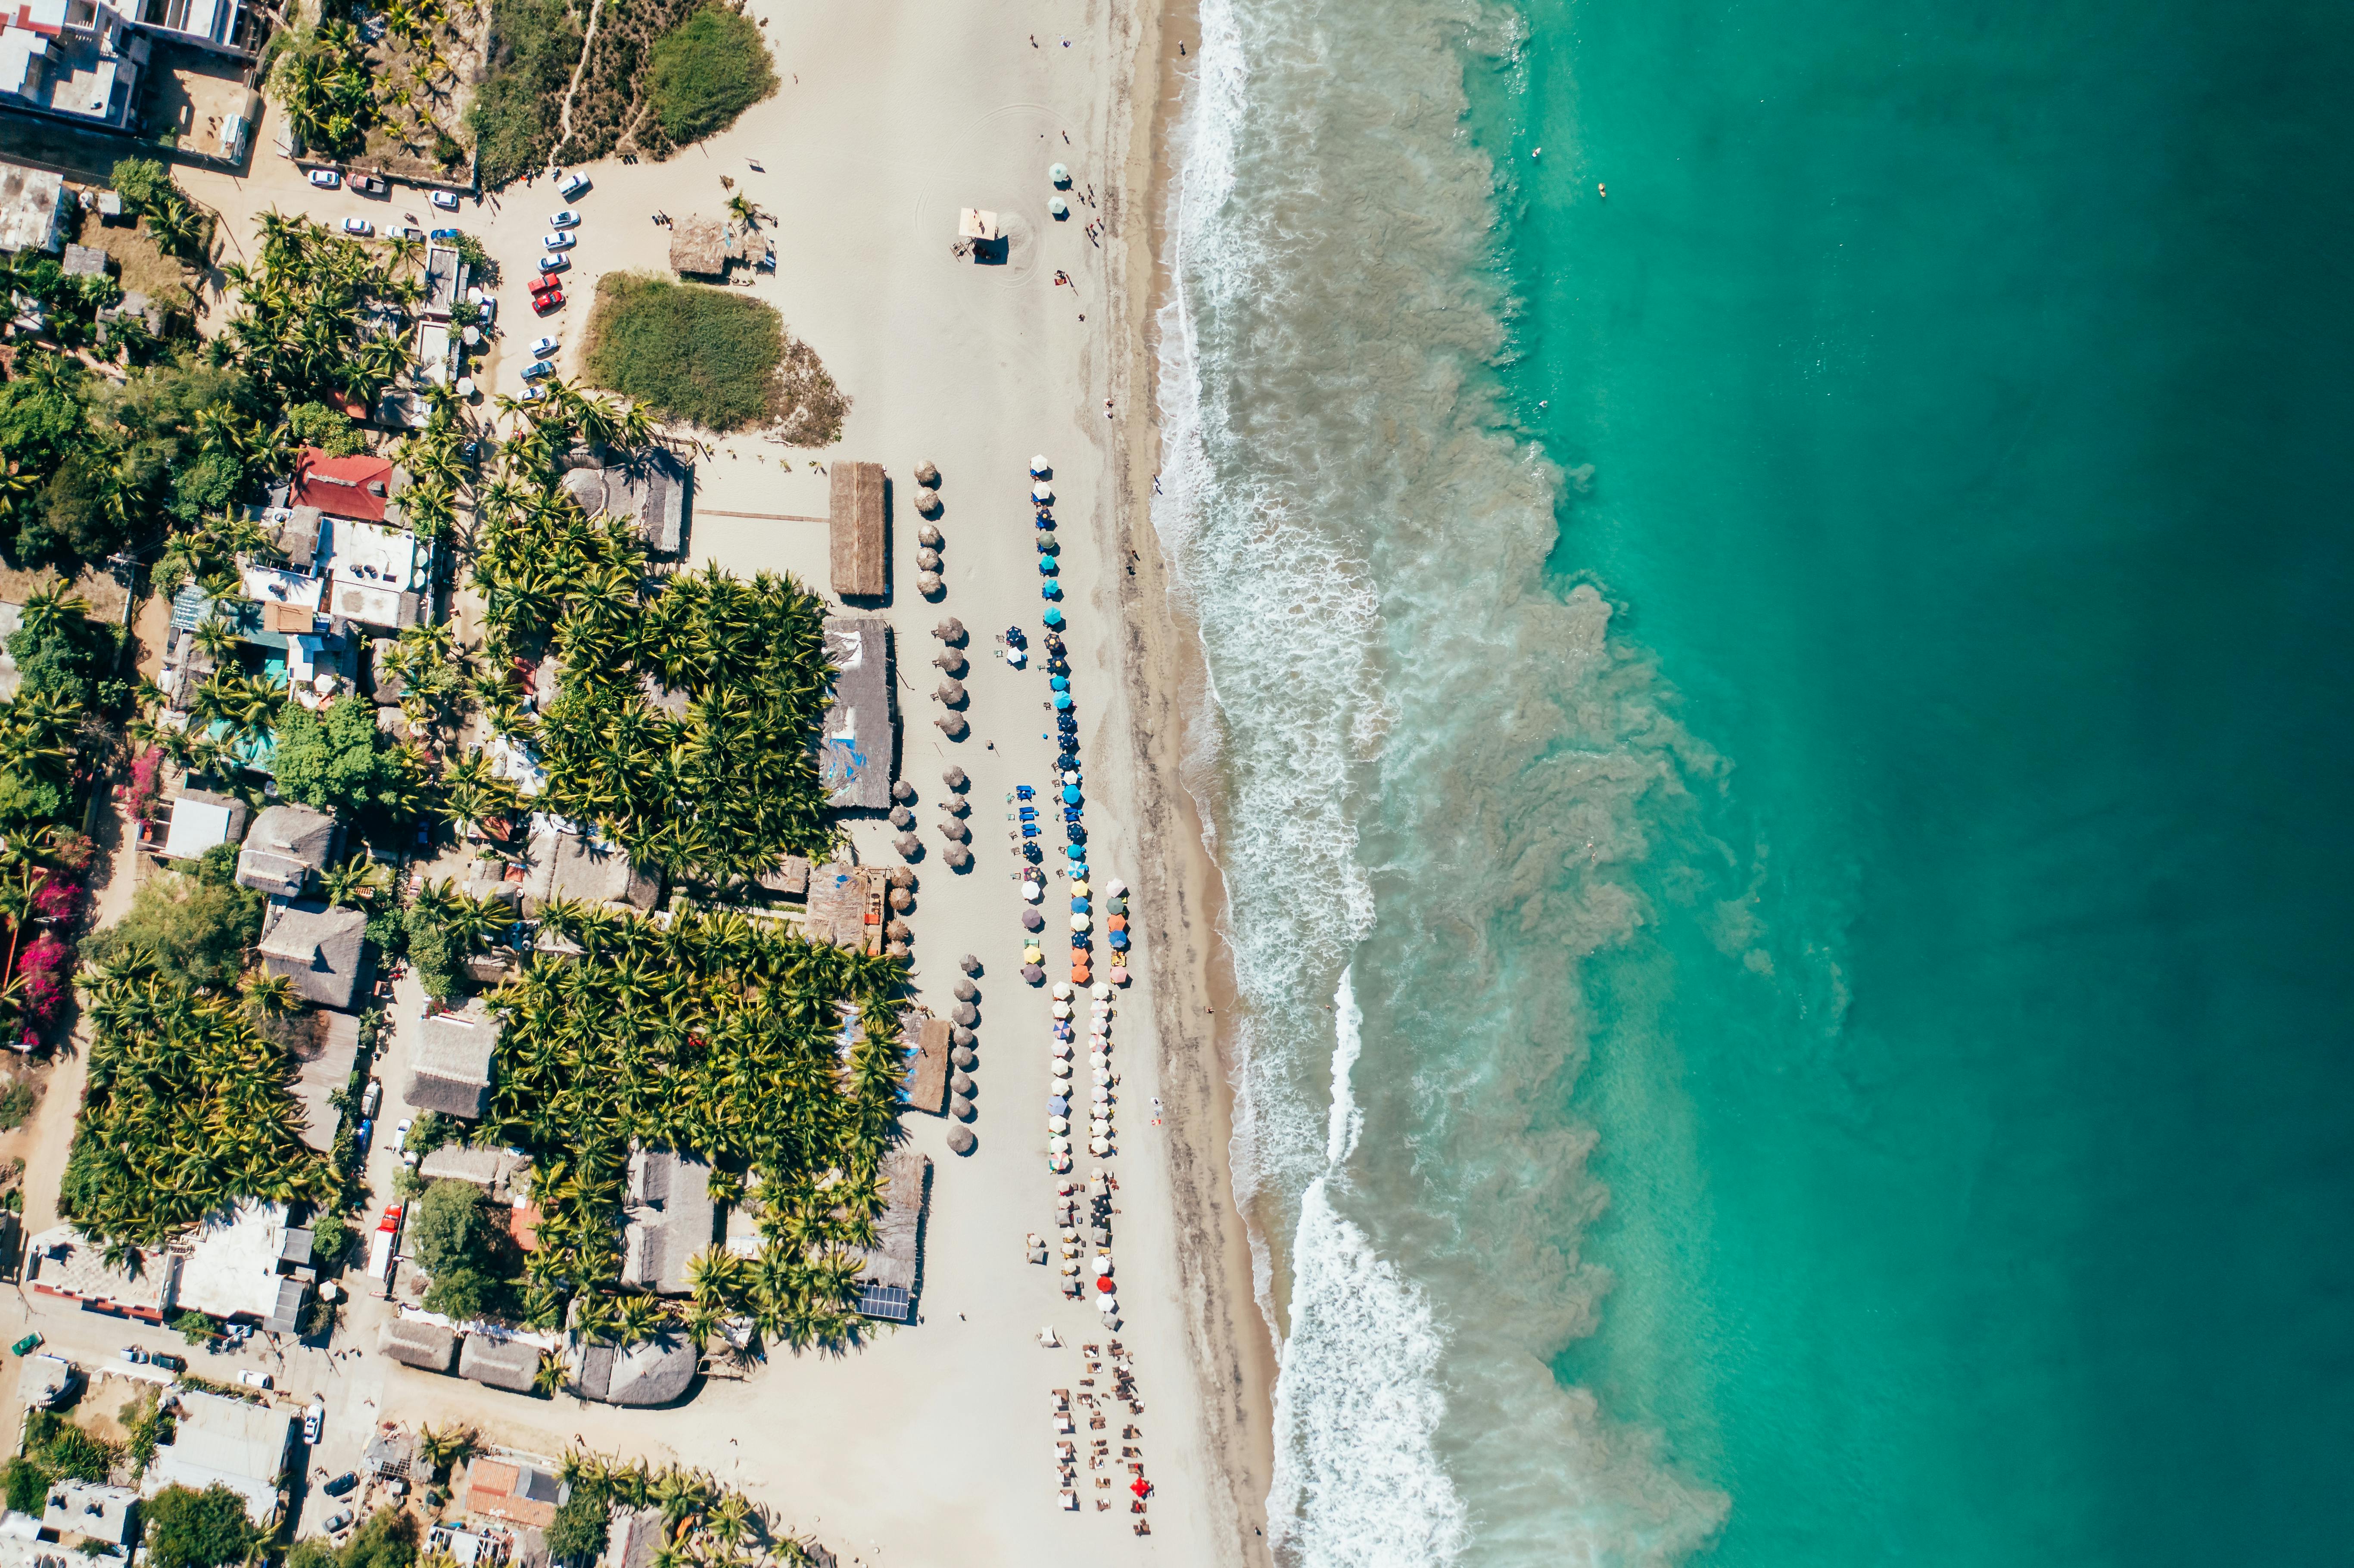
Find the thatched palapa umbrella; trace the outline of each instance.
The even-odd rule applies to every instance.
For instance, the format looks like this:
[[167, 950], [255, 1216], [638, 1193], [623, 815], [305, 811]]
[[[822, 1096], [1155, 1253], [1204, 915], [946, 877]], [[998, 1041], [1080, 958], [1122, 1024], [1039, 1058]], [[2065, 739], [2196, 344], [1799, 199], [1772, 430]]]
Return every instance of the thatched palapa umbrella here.
[[912, 472], [919, 486], [937, 487], [940, 482], [940, 474], [935, 464], [927, 459], [918, 463]]
[[938, 574], [942, 565], [941, 557], [936, 550], [929, 548], [918, 548], [916, 558], [916, 563], [920, 572]]
[[972, 863], [971, 853], [961, 844], [954, 844], [944, 852], [944, 859], [952, 870], [962, 872], [968, 869]]
[[969, 1155], [976, 1146], [977, 1139], [970, 1128], [963, 1126], [955, 1126], [950, 1128], [947, 1136], [947, 1145], [952, 1152], [960, 1156]]
[[948, 818], [937, 824], [938, 830], [943, 837], [952, 842], [964, 842], [970, 839], [970, 830], [960, 821], [953, 818]]
[[952, 767], [943, 772], [942, 778], [944, 785], [952, 790], [961, 791], [966, 789], [969, 781], [964, 770], [960, 767]]
[[960, 966], [967, 975], [978, 974], [981, 967], [981, 962], [976, 955], [966, 952], [959, 960]]
[[969, 1030], [979, 1022], [979, 1014], [976, 1008], [969, 1002], [960, 1002], [949, 1013], [954, 1024]]
[[962, 817], [970, 810], [970, 803], [964, 797], [952, 795], [938, 803], [941, 810], [952, 816]]
[[967, 698], [966, 689], [960, 682], [952, 678], [949, 678], [942, 681], [932, 694], [935, 700], [950, 706], [964, 703]]
[[920, 595], [928, 599], [937, 598], [944, 593], [945, 586], [943, 578], [938, 573], [925, 572], [918, 575], [917, 584]]
[[940, 549], [944, 542], [944, 537], [937, 527], [928, 524], [919, 528], [917, 540], [921, 547], [935, 550]]
[[952, 1063], [959, 1069], [969, 1071], [977, 1065], [977, 1054], [968, 1047], [955, 1047], [950, 1054]]
[[914, 814], [905, 804], [894, 806], [888, 815], [888, 819], [893, 826], [904, 830], [912, 828], [915, 819]]
[[1041, 930], [1044, 925], [1044, 918], [1042, 913], [1034, 907], [1023, 911], [1021, 917], [1022, 923], [1025, 929], [1034, 932]]
[[960, 1071], [951, 1075], [949, 1086], [951, 1093], [957, 1096], [969, 1098], [973, 1096], [975, 1088], [974, 1081], [963, 1072]]
[[894, 842], [895, 850], [905, 858], [912, 858], [921, 853], [921, 840], [911, 832], [900, 835]]
[[894, 918], [885, 925], [884, 933], [887, 940], [902, 942], [910, 940], [912, 937], [912, 929], [905, 920]]
[[902, 802], [912, 801], [916, 797], [915, 788], [907, 780], [901, 779], [894, 781], [891, 791], [893, 800]]
[[970, 979], [960, 979], [953, 988], [953, 993], [959, 1000], [970, 1002], [978, 1001], [980, 997], [979, 990]]
[[915, 876], [912, 871], [903, 866], [892, 868], [886, 874], [886, 879], [893, 887], [899, 889], [912, 889], [915, 885]]
[[950, 617], [937, 624], [932, 634], [938, 639], [952, 644], [961, 642], [967, 634], [960, 621], [954, 617]]
[[969, 1048], [975, 1044], [976, 1037], [970, 1028], [960, 1024], [952, 1027], [950, 1033], [952, 1046]]
[[915, 499], [915, 506], [919, 514], [927, 517], [937, 517], [942, 512], [942, 501], [937, 490], [925, 488], [918, 491]]
[[896, 913], [905, 914], [912, 908], [914, 901], [912, 895], [904, 887], [893, 887], [887, 896], [887, 900], [892, 909]]
[[936, 726], [941, 729], [949, 739], [954, 740], [962, 738], [968, 728], [966, 722], [962, 715], [954, 712], [950, 712], [934, 720]]
[[906, 942], [892, 942], [885, 945], [885, 955], [889, 958], [904, 959], [911, 957], [911, 949]]
[[967, 667], [967, 662], [960, 652], [949, 648], [931, 661], [935, 666], [952, 677], [960, 676]]
[[974, 1104], [970, 1098], [951, 1095], [949, 1103], [949, 1113], [958, 1122], [970, 1122], [976, 1114]]

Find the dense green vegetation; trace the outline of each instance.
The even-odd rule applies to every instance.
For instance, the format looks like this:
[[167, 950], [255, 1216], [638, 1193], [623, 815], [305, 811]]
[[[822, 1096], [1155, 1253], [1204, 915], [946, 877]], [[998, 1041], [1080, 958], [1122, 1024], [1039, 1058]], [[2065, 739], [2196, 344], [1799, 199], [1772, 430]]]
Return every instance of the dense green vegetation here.
[[417, 1262], [432, 1282], [424, 1301], [426, 1309], [462, 1320], [503, 1306], [522, 1258], [514, 1243], [504, 1217], [482, 1189], [466, 1181], [444, 1180], [428, 1185], [416, 1209], [411, 1234]]
[[779, 85], [758, 23], [748, 16], [721, 5], [706, 5], [680, 26], [659, 40], [652, 50], [648, 95], [653, 117], [670, 142], [684, 144], [727, 128], [745, 108], [774, 93]]
[[55, 585], [31, 594], [22, 609], [20, 628], [7, 639], [7, 652], [19, 669], [20, 688], [0, 705], [0, 834], [19, 834], [68, 817], [78, 777], [86, 779], [101, 766], [113, 745], [105, 725], [122, 716], [131, 701], [131, 686], [121, 674], [127, 635], [120, 627], [90, 620], [85, 601]]
[[[578, 959], [535, 956], [490, 999], [505, 1025], [488, 1128], [533, 1153], [538, 1245], [525, 1262], [525, 1308], [535, 1324], [555, 1325], [578, 1295], [584, 1330], [618, 1338], [642, 1338], [664, 1321], [654, 1298], [620, 1294], [619, 1217], [631, 1144], [693, 1151], [725, 1171], [755, 1172], [762, 1185], [762, 1226], [774, 1244], [758, 1263], [764, 1277], [737, 1282], [714, 1259], [686, 1327], [700, 1339], [727, 1308], [754, 1312], [769, 1342], [795, 1344], [854, 1337], [857, 1320], [847, 1309], [856, 1266], [830, 1250], [835, 1243], [871, 1239], [879, 1160], [896, 1139], [901, 1058], [896, 1012], [905, 976], [897, 962], [756, 927], [735, 914], [676, 916], [666, 925], [557, 905], [543, 911], [544, 927], [584, 949]], [[845, 1047], [843, 1002], [855, 1005], [861, 1022]]]
[[246, 966], [248, 950], [259, 938], [264, 905], [261, 895], [233, 882], [234, 852], [197, 876], [170, 872], [151, 874], [138, 888], [123, 917], [83, 941], [84, 957], [103, 970], [126, 963], [148, 968], [167, 985], [226, 990], [234, 985]]
[[477, 175], [484, 188], [496, 188], [546, 165], [557, 140], [559, 110], [582, 49], [581, 26], [563, 0], [494, 0], [492, 14], [493, 44], [489, 77], [481, 84], [468, 117], [476, 140]]
[[365, 150], [368, 130], [376, 120], [378, 108], [367, 48], [356, 26], [349, 20], [324, 20], [314, 27], [292, 27], [271, 44], [274, 58], [268, 78], [268, 94], [281, 106], [292, 129], [313, 156], [352, 158]]
[[291, 800], [353, 817], [376, 817], [394, 821], [412, 820], [423, 810], [429, 773], [420, 756], [396, 744], [378, 724], [373, 704], [353, 695], [336, 700], [315, 711], [287, 703], [274, 718], [276, 747], [271, 765], [281, 794]]
[[[558, 1473], [575, 1499], [588, 1498], [608, 1511], [613, 1508], [660, 1509], [671, 1537], [668, 1550], [682, 1563], [702, 1563], [716, 1568], [741, 1568], [765, 1555], [792, 1568], [806, 1568], [813, 1560], [804, 1541], [773, 1532], [759, 1509], [742, 1494], [724, 1488], [709, 1474], [670, 1466], [656, 1471], [639, 1459], [624, 1464], [576, 1448], [563, 1456]], [[551, 1555], [560, 1559], [550, 1535]]]
[[334, 1196], [334, 1172], [300, 1139], [301, 1111], [288, 1092], [292, 1065], [237, 999], [169, 980], [143, 950], [133, 947], [95, 967], [87, 982], [86, 1015], [92, 1027], [88, 1087], [60, 1191], [60, 1212], [88, 1233], [110, 1240], [153, 1245], [241, 1197], [323, 1203]]
[[618, 392], [648, 405], [666, 418], [724, 432], [777, 421], [785, 412], [779, 372], [786, 355], [784, 325], [775, 308], [738, 291], [674, 281], [653, 274], [616, 272], [599, 278], [582, 363], [585, 378], [593, 386]]
[[144, 1539], [150, 1568], [218, 1568], [243, 1562], [262, 1542], [261, 1532], [250, 1523], [242, 1496], [217, 1483], [199, 1492], [177, 1485], [166, 1487], [143, 1505]]
[[370, 1515], [340, 1548], [319, 1537], [305, 1537], [295, 1542], [285, 1557], [285, 1568], [410, 1568], [419, 1559], [420, 1527], [414, 1513], [387, 1507]]

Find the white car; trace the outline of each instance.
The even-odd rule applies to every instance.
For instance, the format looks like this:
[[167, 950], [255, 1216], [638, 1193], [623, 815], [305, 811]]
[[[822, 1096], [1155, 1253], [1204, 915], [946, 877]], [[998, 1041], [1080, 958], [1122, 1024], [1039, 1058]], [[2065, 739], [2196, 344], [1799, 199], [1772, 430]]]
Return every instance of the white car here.
[[438, 189], [429, 193], [429, 200], [435, 207], [447, 211], [455, 212], [460, 209], [460, 198], [455, 193]]
[[542, 274], [551, 274], [567, 270], [570, 265], [569, 258], [560, 253], [545, 254], [538, 259], [537, 269]]
[[316, 187], [327, 189], [340, 188], [343, 177], [337, 171], [321, 168], [308, 171], [308, 181]]
[[567, 175], [559, 174], [557, 177], [557, 188], [563, 198], [568, 201], [577, 199], [590, 188], [590, 182], [585, 175], [576, 172]]
[[405, 1147], [407, 1137], [413, 1125], [413, 1118], [403, 1118], [397, 1125], [393, 1140], [393, 1147], [398, 1150]]
[[530, 353], [536, 359], [546, 359], [555, 355], [559, 349], [559, 342], [552, 336], [543, 336], [531, 343]]
[[238, 1381], [245, 1386], [266, 1391], [273, 1390], [274, 1386], [270, 1374], [249, 1370], [240, 1370], [238, 1373]]
[[527, 404], [535, 402], [546, 397], [546, 388], [535, 383], [526, 385], [519, 397], [519, 401]]
[[556, 231], [543, 235], [543, 246], [546, 250], [553, 252], [571, 249], [577, 242], [577, 236], [568, 231]]
[[426, 231], [412, 226], [403, 225], [388, 229], [388, 236], [420, 243], [426, 242], [427, 238]]
[[323, 1404], [314, 1403], [305, 1410], [302, 1425], [302, 1440], [306, 1446], [317, 1446], [323, 1432], [325, 1409]]
[[567, 208], [552, 215], [548, 221], [551, 228], [559, 230], [567, 229], [578, 227], [582, 219], [577, 210]]
[[368, 219], [354, 217], [344, 219], [342, 223], [343, 231], [348, 235], [362, 238], [371, 237], [374, 233], [374, 226]]

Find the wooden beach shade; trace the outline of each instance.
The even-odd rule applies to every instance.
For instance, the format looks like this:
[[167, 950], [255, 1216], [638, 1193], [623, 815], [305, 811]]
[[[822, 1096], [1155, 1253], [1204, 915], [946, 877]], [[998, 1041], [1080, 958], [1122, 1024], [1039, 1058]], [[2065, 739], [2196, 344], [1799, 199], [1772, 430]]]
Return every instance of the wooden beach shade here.
[[829, 517], [832, 591], [844, 597], [880, 597], [887, 592], [887, 554], [885, 549], [884, 504], [885, 477], [880, 463], [837, 461], [832, 467]]
[[999, 215], [993, 211], [968, 207], [960, 209], [958, 235], [960, 238], [986, 243], [1002, 239], [1004, 233]]
[[951, 790], [962, 790], [967, 787], [968, 781], [967, 776], [960, 767], [951, 767], [943, 773], [942, 778], [944, 784]]

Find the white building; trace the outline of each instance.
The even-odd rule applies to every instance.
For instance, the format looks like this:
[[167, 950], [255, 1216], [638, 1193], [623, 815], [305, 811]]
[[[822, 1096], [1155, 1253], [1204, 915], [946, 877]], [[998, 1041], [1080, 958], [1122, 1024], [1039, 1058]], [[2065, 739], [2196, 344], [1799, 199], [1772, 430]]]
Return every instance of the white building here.
[[136, 98], [138, 79], [150, 57], [150, 41], [120, 12], [101, 0], [16, 0], [0, 17], [0, 101], [36, 111], [121, 130], [127, 125]]
[[177, 1394], [176, 1433], [172, 1444], [158, 1448], [142, 1483], [143, 1495], [151, 1499], [172, 1484], [200, 1491], [217, 1483], [242, 1496], [250, 1520], [265, 1529], [275, 1520], [279, 1504], [279, 1485], [292, 1442], [295, 1418], [291, 1412], [201, 1391], [185, 1390]]

